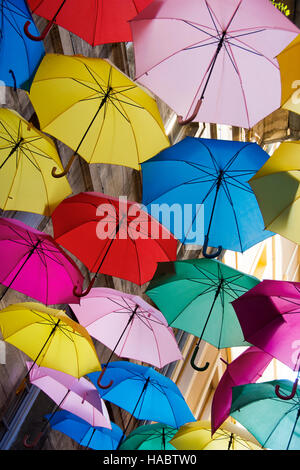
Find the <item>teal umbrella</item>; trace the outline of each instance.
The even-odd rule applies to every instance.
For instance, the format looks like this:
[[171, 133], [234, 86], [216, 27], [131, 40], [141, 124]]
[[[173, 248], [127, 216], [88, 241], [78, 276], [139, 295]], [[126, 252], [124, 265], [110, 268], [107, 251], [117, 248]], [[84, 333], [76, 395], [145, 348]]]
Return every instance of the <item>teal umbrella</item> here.
[[202, 339], [219, 349], [237, 346], [250, 346], [245, 340], [238, 319], [232, 306], [231, 302], [252, 288], [260, 282], [257, 278], [247, 275], [228, 266], [217, 260], [205, 258], [201, 259], [192, 259], [170, 263], [159, 263], [159, 267], [146, 292], [167, 319], [169, 326], [180, 329], [199, 337], [190, 364], [197, 370], [206, 370], [209, 365], [208, 361], [204, 367], [197, 367], [194, 362]]
[[174, 437], [178, 430], [179, 429], [168, 426], [162, 423], [155, 423], [147, 425], [140, 426], [129, 434], [125, 441], [122, 444], [119, 449], [120, 450], [175, 450], [175, 447], [168, 442]]
[[300, 387], [298, 386], [295, 396], [291, 399], [287, 400], [278, 398], [274, 389], [278, 385], [282, 393], [289, 397], [294, 385], [290, 380], [275, 380], [270, 382], [258, 383], [254, 383], [233, 387], [233, 395], [230, 415], [234, 418], [250, 432], [264, 448], [268, 448], [274, 450], [300, 450]]

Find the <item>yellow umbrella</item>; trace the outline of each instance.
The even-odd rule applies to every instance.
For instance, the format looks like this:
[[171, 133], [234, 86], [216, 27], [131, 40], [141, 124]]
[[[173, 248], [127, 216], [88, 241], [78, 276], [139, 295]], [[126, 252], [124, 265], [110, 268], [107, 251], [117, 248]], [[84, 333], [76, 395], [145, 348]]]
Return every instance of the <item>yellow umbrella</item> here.
[[300, 59], [299, 61], [300, 53], [300, 34], [276, 57], [279, 63], [281, 76], [282, 93], [281, 106], [284, 108], [294, 112], [300, 114]]
[[[42, 61], [36, 74], [30, 90], [30, 99], [37, 113], [43, 131], [54, 136], [74, 150], [74, 154], [66, 168], [64, 174], [68, 171], [76, 155], [80, 155], [89, 163], [100, 163], [115, 164], [140, 169], [140, 163], [152, 157], [161, 150], [170, 145], [155, 100], [125, 75], [106, 60], [97, 58], [89, 58], [81, 56], [66, 56], [58, 54], [47, 54]], [[54, 172], [52, 176], [60, 176]]]
[[279, 144], [279, 146], [265, 164], [252, 178], [249, 183], [254, 192], [260, 208], [264, 221], [266, 229], [282, 236], [296, 243], [300, 244], [300, 174], [299, 170], [300, 164], [300, 141], [290, 141]]
[[39, 366], [55, 369], [78, 378], [92, 372], [101, 370], [101, 366], [92, 340], [85, 328], [68, 317], [63, 311], [47, 307], [41, 304], [32, 302], [26, 302], [12, 305], [0, 311], [0, 326], [4, 340], [21, 350], [35, 362]]
[[51, 173], [54, 163], [63, 169], [54, 143], [51, 139], [35, 128], [15, 111], [5, 108], [0, 108], [0, 207], [4, 210], [16, 210], [36, 213], [49, 216], [60, 202], [73, 192], [66, 178], [57, 181], [53, 180]]
[[188, 423], [179, 428], [179, 429], [170, 442], [176, 449], [181, 450], [261, 450], [262, 448], [252, 435], [250, 435], [236, 425], [230, 422], [224, 423], [211, 437], [211, 423], [208, 421], [195, 421], [197, 422]]

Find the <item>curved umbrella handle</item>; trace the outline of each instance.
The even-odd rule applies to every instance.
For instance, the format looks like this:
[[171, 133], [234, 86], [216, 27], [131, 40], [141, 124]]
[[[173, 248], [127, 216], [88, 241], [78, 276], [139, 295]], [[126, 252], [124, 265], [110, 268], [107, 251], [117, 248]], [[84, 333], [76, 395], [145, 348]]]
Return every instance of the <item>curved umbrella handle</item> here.
[[222, 251], [222, 246], [218, 246], [218, 247], [215, 252], [209, 254], [207, 253], [208, 241], [208, 237], [206, 234], [205, 239], [202, 249], [202, 252], [204, 257], [210, 259], [216, 258], [216, 257], [220, 256], [220, 255]]
[[48, 23], [43, 31], [40, 35], [41, 36], [33, 36], [29, 31], [29, 27], [31, 23], [30, 21], [26, 21], [26, 22], [24, 26], [24, 31], [27, 37], [32, 40], [38, 42], [44, 40], [48, 33], [52, 27], [54, 23], [54, 21], [52, 21], [48, 22]]
[[205, 362], [207, 363], [202, 367], [200, 367], [196, 366], [195, 362], [197, 354], [199, 349], [199, 345], [196, 345], [195, 349], [191, 358], [190, 363], [194, 370], [201, 372], [207, 370], [210, 364], [209, 362]]
[[295, 395], [297, 390], [298, 383], [298, 379], [296, 379], [293, 385], [292, 391], [290, 395], [286, 396], [287, 395], [282, 395], [280, 392], [280, 386], [278, 385], [276, 385], [275, 390], [276, 396], [281, 399], [284, 400], [288, 400], [292, 399]]
[[57, 169], [56, 167], [53, 167], [51, 173], [54, 178], [60, 178], [64, 176], [66, 176], [69, 171], [74, 160], [77, 154], [75, 152], [70, 159], [67, 165], [63, 171], [64, 172], [58, 173], [56, 173]]
[[75, 296], [80, 298], [85, 296], [88, 295], [88, 294], [92, 288], [94, 283], [96, 279], [96, 275], [90, 282], [86, 290], [85, 291], [77, 292], [77, 286], [74, 286], [73, 291], [73, 293]]
[[110, 380], [109, 384], [108, 385], [104, 385], [100, 384], [100, 382], [105, 372], [106, 368], [105, 366], [99, 375], [97, 382], [97, 385], [102, 389], [108, 389], [113, 384], [113, 380]]
[[27, 448], [32, 448], [36, 446], [40, 440], [43, 434], [43, 432], [40, 432], [35, 439], [35, 440], [30, 443], [28, 441], [29, 435], [25, 435], [23, 441], [23, 445]]
[[13, 70], [11, 68], [9, 71], [10, 75], [11, 74], [14, 84], [14, 86], [13, 86], [15, 93], [17, 90], [17, 84], [15, 75]]
[[182, 116], [178, 116], [177, 120], [179, 125], [185, 125], [189, 123], [194, 120], [198, 113], [203, 100], [204, 99], [199, 99], [191, 116], [185, 120], [184, 121]]

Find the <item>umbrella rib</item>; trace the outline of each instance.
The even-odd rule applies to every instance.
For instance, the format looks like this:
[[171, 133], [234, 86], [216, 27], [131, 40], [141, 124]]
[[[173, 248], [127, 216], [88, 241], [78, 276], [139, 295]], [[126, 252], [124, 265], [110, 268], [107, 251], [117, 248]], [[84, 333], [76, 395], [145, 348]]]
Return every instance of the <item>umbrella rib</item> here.
[[[213, 12], [208, 4], [206, 0], [205, 1], [205, 3], [210, 16], [211, 20], [213, 24], [219, 39], [221, 38], [221, 34], [217, 27], [215, 20], [213, 16]], [[216, 19], [218, 21], [219, 25], [220, 29], [221, 27], [221, 26], [219, 22], [217, 16]]]

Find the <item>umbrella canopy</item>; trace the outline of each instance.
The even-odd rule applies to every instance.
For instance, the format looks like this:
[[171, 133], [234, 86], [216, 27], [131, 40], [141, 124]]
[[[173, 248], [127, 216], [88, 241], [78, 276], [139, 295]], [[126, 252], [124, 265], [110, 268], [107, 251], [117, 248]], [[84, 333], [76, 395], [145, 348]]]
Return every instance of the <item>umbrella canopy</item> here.
[[277, 56], [280, 68], [282, 91], [281, 106], [285, 109], [289, 110], [298, 114], [300, 114], [300, 97], [299, 93], [300, 79], [300, 65], [299, 61], [300, 47], [300, 34]]
[[264, 371], [273, 358], [268, 354], [256, 347], [253, 346], [248, 348], [230, 364], [228, 364], [226, 369], [220, 380], [214, 393], [211, 409], [211, 422], [212, 434], [214, 434], [224, 421], [229, 417], [232, 400], [232, 388], [235, 386], [256, 382], [262, 375]]
[[[206, 246], [219, 246], [229, 250], [243, 252], [259, 242], [271, 236], [273, 232], [265, 231], [263, 219], [254, 194], [248, 182], [257, 172], [270, 156], [255, 143], [187, 137], [142, 164], [143, 186], [143, 203], [152, 215], [156, 205], [168, 204], [168, 206], [179, 205], [182, 209], [183, 221], [187, 228], [182, 230], [184, 235], [179, 239], [184, 243], [194, 243], [194, 239], [190, 235], [191, 220], [186, 219], [187, 206], [203, 205], [203, 224], [199, 228], [204, 236], [204, 255], [206, 255]], [[220, 247], [213, 256], [220, 255]], [[168, 228], [173, 229], [165, 223]]]
[[94, 427], [79, 417], [65, 410], [62, 410], [57, 412], [53, 418], [49, 414], [45, 416], [50, 422], [52, 429], [59, 431], [68, 436], [77, 442], [82, 446], [97, 450], [115, 450], [123, 434], [121, 429], [114, 423], [111, 423], [113, 429], [109, 429], [101, 427]]
[[[32, 17], [26, 1], [22, 0], [2, 0], [0, 12], [1, 32], [0, 55], [0, 79], [4, 82], [6, 86], [28, 90], [29, 90], [33, 77], [45, 53], [43, 44], [39, 43], [34, 43], [27, 38], [23, 30], [24, 21], [32, 21]], [[33, 32], [38, 35], [38, 30], [34, 26]]]
[[57, 370], [45, 367], [40, 367], [31, 362], [27, 362], [27, 367], [29, 371], [29, 379], [32, 384], [37, 387], [50, 397], [60, 408], [68, 411], [78, 416], [89, 423], [91, 426], [100, 427], [105, 427], [111, 429], [111, 425], [109, 415], [105, 403], [100, 396], [95, 386], [90, 381], [83, 377], [78, 378]]
[[[233, 397], [230, 415], [246, 428], [257, 440], [264, 448], [268, 448], [274, 450], [299, 450], [300, 442], [300, 389], [298, 386], [296, 395], [291, 400], [279, 400], [275, 392], [276, 385], [286, 392], [289, 396], [293, 387], [293, 383], [287, 380], [276, 380], [262, 383], [241, 385], [233, 388]], [[267, 416], [267, 420], [262, 418]]]
[[47, 305], [63, 304], [67, 303], [78, 302], [78, 298], [73, 293], [74, 286], [81, 290], [83, 283], [83, 277], [77, 266], [73, 261], [59, 246], [50, 235], [44, 233], [34, 229], [19, 221], [5, 218], [0, 218], [0, 252], [1, 256], [0, 277], [0, 283], [6, 286], [0, 297], [0, 301], [4, 296], [10, 287], [11, 288]]
[[124, 42], [132, 40], [131, 30], [128, 21], [149, 4], [151, 0], [105, 0], [100, 2], [93, 0], [81, 1], [83, 0], [72, 0], [72, 2], [65, 0], [51, 0], [51, 2], [44, 0], [27, 0], [32, 12], [50, 21], [40, 36], [34, 36], [31, 32], [30, 22], [25, 25], [25, 32], [34, 40], [40, 40], [44, 39], [51, 28], [53, 24], [57, 24], [80, 37], [93, 46], [105, 43]]
[[[140, 420], [150, 420], [166, 424], [172, 427], [177, 428], [186, 423], [194, 420], [193, 415], [185, 401], [179, 389], [173, 381], [157, 372], [152, 368], [124, 361], [116, 361], [109, 364], [106, 371], [107, 380], [113, 380], [113, 384], [109, 389], [101, 391], [102, 398], [128, 411], [133, 416]], [[98, 380], [99, 373], [95, 372], [88, 375], [91, 381], [96, 385]], [[124, 435], [130, 423], [130, 419], [124, 432]]]
[[81, 193], [66, 199], [55, 210], [52, 215], [53, 228], [55, 240], [82, 261], [92, 273], [96, 273], [86, 292], [90, 290], [99, 272], [130, 281], [139, 285], [146, 283], [151, 279], [156, 269], [158, 262], [176, 260], [177, 241], [168, 230], [161, 225], [136, 203], [107, 196], [101, 193], [94, 192], [92, 193]]
[[299, 162], [300, 141], [282, 142], [269, 159], [263, 166], [251, 179], [249, 183], [255, 194], [263, 217], [266, 229], [271, 230], [296, 243], [300, 244], [299, 226], [300, 224], [300, 205], [299, 201], [300, 189]]
[[[231, 302], [260, 282], [257, 278], [247, 275], [228, 266], [216, 260], [202, 258], [173, 262], [174, 273], [168, 273], [168, 264], [166, 268], [166, 275], [158, 274], [153, 278], [148, 287], [146, 293], [158, 307], [167, 319], [169, 325], [174, 328], [178, 328], [199, 337], [192, 361], [192, 366], [202, 339], [220, 349], [235, 346], [247, 346], [242, 330], [233, 308]], [[163, 265], [158, 268], [163, 271]]]
[[114, 353], [118, 356], [142, 361], [160, 368], [174, 361], [182, 359], [172, 328], [168, 327], [167, 322], [162, 313], [146, 302], [139, 296], [128, 294], [109, 288], [93, 288], [88, 295], [83, 298], [79, 304], [70, 305], [80, 324], [86, 328], [90, 335], [111, 349]]
[[[69, 56], [57, 54], [46, 54], [36, 74], [30, 90], [30, 99], [39, 119], [41, 130], [53, 136], [74, 150], [74, 156], [78, 154], [89, 163], [100, 163], [115, 164], [140, 169], [140, 163], [151, 157], [164, 148], [170, 145], [164, 130], [163, 124], [155, 100], [140, 87], [114, 66], [104, 59], [79, 56]], [[66, 171], [71, 167], [67, 165]], [[69, 164], [74, 160], [70, 159]]]
[[[298, 370], [298, 374], [294, 384], [293, 394], [296, 394], [296, 389], [300, 374], [299, 331], [300, 313], [299, 309], [300, 303], [300, 283], [296, 282], [264, 280], [259, 284], [236, 300], [232, 303], [244, 334], [245, 339], [285, 364], [293, 370]], [[284, 395], [280, 394], [278, 387], [275, 394], [281, 398], [285, 399]]]
[[254, 438], [249, 440], [249, 437], [242, 436], [243, 432], [238, 426], [230, 422], [226, 423], [211, 437], [211, 423], [208, 421], [196, 421], [198, 422], [189, 423], [181, 427], [170, 441], [175, 448], [179, 450], [210, 450], [214, 451], [219, 450], [236, 450], [240, 451], [245, 450], [262, 450]]
[[295, 345], [299, 342], [299, 337], [300, 313], [299, 309], [300, 303], [300, 283], [296, 282], [282, 281], [264, 280], [237, 299], [232, 302], [235, 311], [244, 334], [246, 340], [285, 364], [293, 370], [297, 364], [297, 357]]
[[136, 68], [136, 80], [157, 95], [187, 122], [192, 119], [202, 122], [207, 122], [232, 125], [245, 128], [249, 128], [281, 106], [281, 85], [278, 61], [275, 57], [299, 34], [300, 30], [267, 0], [189, 0], [185, 2], [181, 0], [155, 0], [130, 22], [133, 38]]
[[54, 164], [63, 170], [54, 142], [48, 137], [35, 128], [15, 111], [5, 108], [0, 108], [0, 207], [4, 210], [14, 210], [30, 212], [50, 216], [55, 207], [73, 191], [66, 178], [56, 180], [50, 176]]
[[35, 362], [39, 366], [55, 369], [78, 378], [92, 372], [101, 370], [101, 366], [93, 343], [85, 328], [69, 318], [63, 311], [46, 307], [38, 303], [26, 302], [8, 306], [0, 311], [0, 327], [4, 340], [21, 350]]
[[177, 429], [160, 423], [155, 423], [148, 425], [140, 426], [136, 429], [131, 432], [121, 445], [119, 449], [120, 451], [125, 450], [158, 450], [162, 451], [169, 450], [175, 450], [174, 446], [170, 444], [170, 441], [174, 435], [177, 431]]

